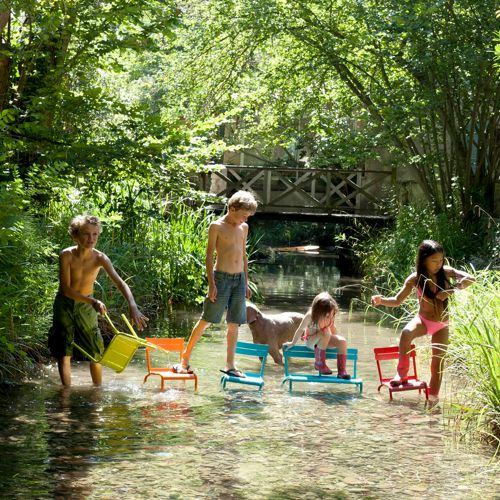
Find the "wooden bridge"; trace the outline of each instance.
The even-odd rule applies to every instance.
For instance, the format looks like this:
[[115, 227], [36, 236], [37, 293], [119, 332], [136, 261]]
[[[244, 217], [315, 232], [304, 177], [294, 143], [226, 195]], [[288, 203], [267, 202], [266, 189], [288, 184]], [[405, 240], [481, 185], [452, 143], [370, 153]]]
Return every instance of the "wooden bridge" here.
[[218, 196], [230, 197], [237, 190], [252, 190], [259, 202], [258, 215], [274, 218], [278, 216], [297, 219], [340, 218], [357, 218], [385, 220], [389, 218], [381, 208], [383, 198], [395, 184], [395, 170], [349, 170], [327, 169], [284, 168], [226, 165], [208, 166], [208, 171], [201, 176], [201, 188]]

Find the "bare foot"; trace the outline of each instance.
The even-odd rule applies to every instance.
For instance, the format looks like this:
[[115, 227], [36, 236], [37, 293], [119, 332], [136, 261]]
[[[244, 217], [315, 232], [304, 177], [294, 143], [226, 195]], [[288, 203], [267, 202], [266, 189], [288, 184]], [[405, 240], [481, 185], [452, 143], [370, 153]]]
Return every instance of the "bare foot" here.
[[439, 397], [435, 395], [429, 395], [426, 404], [427, 409], [430, 410], [437, 406], [439, 402]]
[[221, 372], [233, 377], [244, 378], [247, 376], [242, 372], [239, 370], [235, 368], [229, 368], [231, 369], [220, 370]]
[[175, 365], [174, 364], [173, 369], [174, 373], [183, 374], [192, 374], [194, 373], [192, 369], [191, 369], [189, 365], [185, 366], [184, 366], [180, 363]]
[[392, 387], [396, 387], [407, 384], [408, 383], [408, 379], [406, 377], [402, 377], [398, 374], [397, 374], [390, 380], [390, 384]]

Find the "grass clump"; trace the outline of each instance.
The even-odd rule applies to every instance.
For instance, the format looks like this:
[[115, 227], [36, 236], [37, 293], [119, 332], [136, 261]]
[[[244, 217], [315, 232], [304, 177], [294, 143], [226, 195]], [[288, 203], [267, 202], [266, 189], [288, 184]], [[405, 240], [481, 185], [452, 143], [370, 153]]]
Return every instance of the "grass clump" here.
[[485, 270], [476, 273], [476, 283], [469, 289], [456, 295], [451, 302], [452, 333], [448, 355], [448, 369], [458, 384], [451, 403], [457, 411], [456, 422], [464, 438], [479, 436], [496, 444], [498, 453], [500, 446], [500, 271]]

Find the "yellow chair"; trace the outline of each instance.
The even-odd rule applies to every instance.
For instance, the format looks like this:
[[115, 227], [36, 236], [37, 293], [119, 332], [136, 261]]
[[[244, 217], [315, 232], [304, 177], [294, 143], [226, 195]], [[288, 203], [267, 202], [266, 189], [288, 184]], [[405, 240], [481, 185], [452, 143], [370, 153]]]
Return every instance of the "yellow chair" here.
[[118, 373], [122, 372], [129, 364], [139, 347], [145, 347], [149, 345], [152, 349], [158, 347], [150, 344], [146, 340], [139, 338], [124, 314], [120, 315], [132, 334], [129, 334], [118, 331], [107, 314], [104, 315], [110, 324], [115, 334], [110, 343], [106, 348], [103, 354], [99, 359], [92, 356], [81, 347], [73, 342], [73, 346], [75, 347], [93, 362], [102, 364], [112, 369]]

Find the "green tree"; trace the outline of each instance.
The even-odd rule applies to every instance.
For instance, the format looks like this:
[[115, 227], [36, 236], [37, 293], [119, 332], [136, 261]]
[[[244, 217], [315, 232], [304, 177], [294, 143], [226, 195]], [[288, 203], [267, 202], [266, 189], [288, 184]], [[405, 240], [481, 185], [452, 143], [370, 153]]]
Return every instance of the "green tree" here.
[[144, 165], [150, 165], [152, 156], [157, 167], [159, 154], [155, 148], [145, 146], [147, 125], [155, 125], [154, 119], [144, 120], [144, 111], [136, 101], [119, 95], [102, 86], [105, 80], [102, 76], [114, 63], [117, 73], [123, 71], [121, 60], [127, 63], [139, 54], [163, 50], [171, 44], [172, 30], [178, 19], [178, 12], [173, 3], [141, 0], [132, 1], [114, 0], [101, 4], [86, 0], [58, 1], [18, 1], [2, 2], [0, 9], [0, 112], [3, 137], [1, 154], [5, 165], [3, 175], [12, 178], [16, 169], [24, 180], [30, 177], [35, 184], [40, 174], [58, 185], [60, 178], [66, 178], [69, 184], [74, 184], [79, 175], [98, 170], [112, 178], [117, 171], [144, 176]]
[[[418, 1], [290, 0], [240, 0], [234, 1], [212, 0], [208, 2], [190, 2], [187, 10], [184, 63], [183, 83], [191, 85], [192, 112], [214, 113], [231, 112], [235, 118], [235, 129], [241, 125], [240, 143], [250, 145], [259, 136], [287, 147], [295, 141], [299, 146], [309, 134], [313, 141], [312, 153], [352, 163], [381, 147], [390, 152], [394, 162], [414, 170], [435, 211], [472, 217], [477, 206], [493, 213], [496, 181], [500, 173], [500, 151], [498, 147], [498, 126], [500, 115], [500, 83], [496, 74], [493, 51], [496, 29], [494, 0]], [[348, 149], [355, 149], [358, 155], [349, 155]]]
[[[0, 341], [0, 379], [21, 376], [33, 361], [45, 356], [46, 336], [57, 279], [57, 252], [72, 243], [65, 232], [68, 222], [75, 214], [90, 211], [102, 218], [106, 228], [99, 246], [110, 255], [121, 275], [130, 281], [137, 299], [153, 317], [174, 301], [195, 302], [203, 290], [204, 271], [199, 258], [204, 250], [204, 233], [211, 216], [194, 204], [192, 170], [211, 156], [218, 146], [204, 138], [204, 134], [216, 126], [213, 121], [187, 123], [177, 111], [165, 110], [164, 87], [157, 84], [159, 68], [166, 64], [169, 51], [174, 51], [174, 29], [179, 19], [179, 11], [172, 2], [143, 0], [98, 2], [87, 0], [23, 1], [0, 2], [0, 206], [0, 259], [2, 266]], [[123, 306], [114, 299], [113, 288], [104, 282], [96, 284], [96, 293], [104, 294], [111, 310]]]

